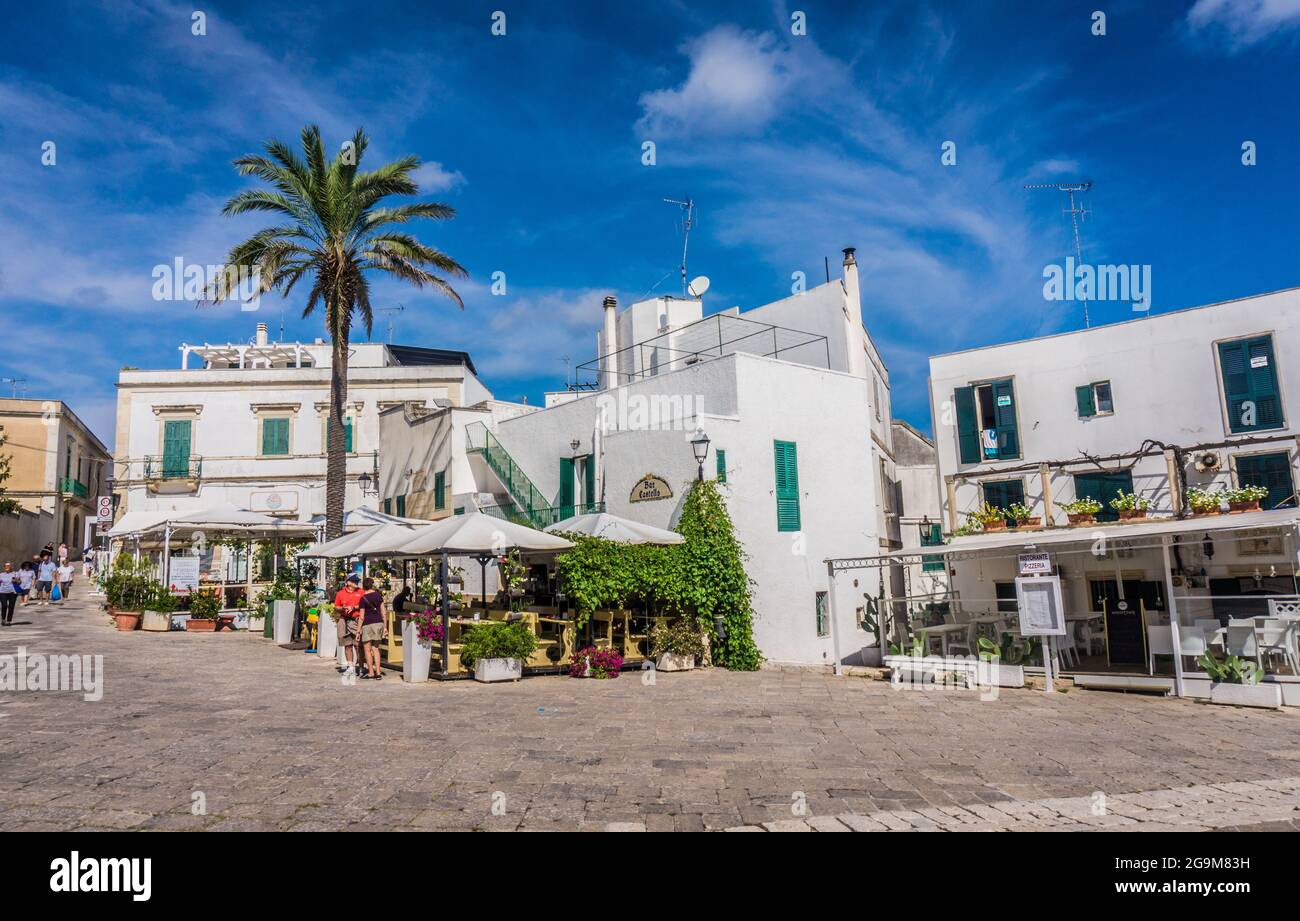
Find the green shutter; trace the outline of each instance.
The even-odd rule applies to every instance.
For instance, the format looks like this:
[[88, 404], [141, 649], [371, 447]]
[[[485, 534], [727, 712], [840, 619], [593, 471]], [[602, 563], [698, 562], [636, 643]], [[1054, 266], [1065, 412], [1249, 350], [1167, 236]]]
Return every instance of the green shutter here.
[[774, 441], [777, 518], [777, 527], [779, 532], [796, 532], [801, 530], [800, 499], [798, 477], [797, 448], [795, 442]]
[[[1228, 413], [1230, 432], [1237, 433], [1278, 428], [1284, 425], [1271, 336], [1219, 343], [1219, 351], [1224, 393]], [[1249, 422], [1249, 404], [1254, 406], [1254, 424]]]
[[1132, 475], [1129, 470], [1117, 473], [1109, 473], [1101, 472], [1074, 475], [1076, 498], [1093, 498], [1101, 503], [1102, 509], [1096, 516], [1098, 520], [1111, 521], [1118, 519], [1118, 513], [1109, 506], [1109, 502], [1121, 492], [1133, 493]]
[[719, 483], [727, 483], [726, 460], [726, 451], [719, 448], [716, 452], [716, 478]]
[[980, 439], [973, 387], [962, 387], [954, 390], [954, 400], [956, 411], [960, 462], [966, 464], [979, 462], [981, 458]]
[[1008, 379], [992, 383], [998, 444], [998, 459], [1014, 459], [1020, 457], [1017, 429], [1013, 382]]
[[349, 418], [345, 420], [345, 452], [352, 453], [354, 449], [353, 444], [353, 420]]
[[[938, 546], [943, 544], [942, 526], [937, 523], [919, 524], [921, 546]], [[922, 572], [942, 572], [946, 568], [942, 555], [922, 555]]]
[[1096, 408], [1094, 400], [1094, 392], [1092, 383], [1081, 387], [1076, 387], [1076, 399], [1079, 418], [1088, 418], [1096, 415]]
[[396, 515], [399, 517], [406, 517], [406, 497], [404, 494], [396, 497]]
[[435, 508], [440, 510], [445, 508], [445, 472], [440, 471], [435, 474], [434, 488], [435, 496]]
[[383, 512], [386, 514], [392, 514], [392, 500], [389, 498], [385, 498], [383, 501]]
[[574, 462], [572, 458], [560, 458], [560, 487], [558, 504], [559, 508], [559, 520], [563, 520], [573, 516], [575, 512], [574, 507], [575, 500], [574, 479]]
[[[981, 484], [985, 502], [994, 507], [1005, 509], [1014, 504], [1024, 503], [1024, 485], [1022, 480], [1016, 480], [988, 481]], [[1015, 526], [1015, 520], [1008, 517], [1007, 521], [1009, 526]]]
[[163, 478], [188, 477], [191, 440], [191, 420], [167, 420], [164, 425], [163, 462]]
[[595, 459], [594, 455], [589, 455], [584, 462], [584, 499], [586, 507], [584, 511], [590, 513], [595, 511], [596, 503], [596, 480]]
[[269, 418], [263, 420], [262, 455], [287, 455], [289, 451], [289, 418]]
[[1261, 501], [1261, 508], [1268, 509], [1296, 506], [1290, 459], [1287, 453], [1263, 455], [1241, 456], [1235, 458], [1239, 484], [1243, 486], [1260, 486], [1268, 489], [1270, 494]]

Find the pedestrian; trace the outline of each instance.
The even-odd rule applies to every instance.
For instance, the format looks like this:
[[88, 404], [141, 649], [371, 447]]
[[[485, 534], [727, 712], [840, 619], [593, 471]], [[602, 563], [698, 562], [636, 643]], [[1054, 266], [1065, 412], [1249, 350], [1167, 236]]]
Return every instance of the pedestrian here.
[[83, 551], [83, 557], [82, 561], [83, 567], [83, 576], [88, 580], [94, 577], [95, 555], [95, 549], [91, 546], [87, 546]]
[[21, 567], [18, 574], [19, 580], [17, 593], [21, 602], [25, 606], [29, 600], [29, 595], [35, 584], [35, 571], [31, 562], [24, 562]]
[[382, 679], [379, 644], [387, 637], [388, 630], [385, 616], [383, 594], [377, 590], [373, 579], [365, 578], [363, 585], [364, 593], [360, 603], [362, 615], [361, 632], [367, 674], [365, 678], [376, 680]]
[[345, 677], [352, 677], [356, 675], [357, 658], [357, 644], [360, 631], [360, 603], [364, 594], [360, 584], [361, 580], [360, 576], [354, 573], [349, 575], [344, 585], [337, 593], [334, 602], [339, 646], [343, 647], [347, 664], [343, 670]]
[[18, 597], [17, 587], [19, 576], [14, 570], [11, 563], [5, 562], [0, 577], [0, 625], [9, 626], [12, 622]]
[[55, 576], [56, 567], [49, 555], [42, 554], [37, 568], [36, 581], [38, 604], [49, 605], [51, 593]]
[[67, 602], [72, 585], [74, 572], [72, 565], [65, 560], [57, 567], [56, 574], [60, 589], [61, 599]]
[[58, 548], [58, 560], [60, 566], [67, 562], [69, 552], [66, 543], [61, 542]]

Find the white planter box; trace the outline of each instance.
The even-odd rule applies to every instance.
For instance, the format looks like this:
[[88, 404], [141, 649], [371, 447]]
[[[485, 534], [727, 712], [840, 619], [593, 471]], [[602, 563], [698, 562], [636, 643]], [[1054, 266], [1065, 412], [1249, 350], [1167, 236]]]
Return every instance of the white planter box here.
[[147, 610], [143, 612], [141, 629], [148, 631], [161, 632], [168, 632], [171, 628], [171, 614]]
[[898, 655], [886, 655], [883, 660], [883, 665], [891, 670], [891, 681], [896, 684], [907, 683], [933, 683], [941, 676], [958, 675], [958, 686], [972, 688], [979, 686], [991, 686], [1021, 688], [1025, 686], [1023, 666], [988, 662], [965, 657], [953, 657], [933, 656], [917, 657]]
[[336, 622], [330, 614], [323, 610], [318, 610], [318, 622], [317, 651], [320, 658], [327, 659], [336, 657], [338, 646], [337, 627]]
[[431, 641], [422, 641], [418, 639], [416, 625], [409, 619], [405, 619], [402, 626], [403, 654], [403, 681], [414, 683], [427, 682], [431, 666], [432, 648]]
[[265, 624], [265, 614], [249, 614], [247, 620], [247, 629], [250, 634], [255, 634], [259, 635], [263, 633]]
[[981, 662], [977, 666], [977, 677], [978, 683], [993, 686], [1015, 688], [1023, 688], [1025, 684], [1024, 668], [1020, 665], [1013, 665], [986, 663]]
[[1268, 683], [1256, 685], [1247, 685], [1216, 682], [1211, 685], [1211, 703], [1217, 704], [1277, 709], [1282, 706], [1281, 686], [1275, 683]]
[[695, 657], [691, 655], [681, 655], [670, 653], [662, 653], [658, 658], [656, 664], [656, 670], [669, 672], [691, 670], [695, 669]]
[[490, 682], [519, 680], [522, 676], [522, 661], [516, 658], [490, 658], [475, 662], [473, 668], [475, 681]]
[[290, 600], [277, 600], [273, 602], [273, 624], [274, 642], [278, 645], [285, 645], [292, 642], [292, 634], [294, 619], [294, 602]]

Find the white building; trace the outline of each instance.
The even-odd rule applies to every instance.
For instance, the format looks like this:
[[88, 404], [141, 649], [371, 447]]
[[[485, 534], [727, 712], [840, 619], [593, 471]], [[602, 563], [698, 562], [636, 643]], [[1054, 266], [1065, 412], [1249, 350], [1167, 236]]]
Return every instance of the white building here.
[[699, 428], [711, 439], [704, 475], [720, 481], [755, 583], [755, 639], [769, 662], [825, 664], [854, 661], [876, 638], [859, 626], [866, 594], [877, 595], [877, 586], [843, 584], [834, 606], [839, 618], [832, 632], [825, 559], [846, 554], [875, 554], [899, 545], [897, 520], [888, 520], [881, 501], [882, 485], [894, 492], [887, 373], [862, 325], [854, 251], [845, 250], [844, 277], [785, 300], [741, 313], [735, 309], [704, 317], [701, 299], [655, 298], [619, 312], [613, 298], [606, 298], [596, 360], [582, 367], [598, 378], [591, 386], [548, 395], [546, 408], [530, 412], [497, 403], [425, 416], [391, 410], [380, 418], [384, 445], [407, 445], [401, 451], [380, 453], [385, 496], [417, 479], [428, 483], [428, 469], [450, 468], [457, 507], [505, 506], [499, 513], [522, 516], [541, 526], [595, 508], [662, 527], [674, 527], [697, 468], [690, 441]]
[[[181, 368], [168, 370], [123, 370], [119, 377], [113, 485], [121, 498], [118, 512], [168, 510], [183, 512], [228, 505], [304, 521], [325, 511], [326, 445], [329, 408], [330, 346], [325, 341], [284, 343], [268, 341], [265, 324], [258, 324], [256, 335], [249, 343], [181, 345]], [[431, 410], [491, 400], [491, 395], [477, 377], [471, 358], [463, 352], [372, 343], [352, 343], [348, 367], [346, 508], [379, 508], [377, 481], [382, 447], [379, 428], [379, 413], [397, 405]]]

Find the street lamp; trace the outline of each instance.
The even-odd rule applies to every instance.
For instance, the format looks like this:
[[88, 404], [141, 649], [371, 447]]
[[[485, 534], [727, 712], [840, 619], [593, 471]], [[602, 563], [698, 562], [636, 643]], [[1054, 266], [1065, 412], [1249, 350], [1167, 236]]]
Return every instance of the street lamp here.
[[697, 481], [703, 481], [703, 466], [708, 454], [710, 440], [701, 427], [696, 429], [695, 437], [690, 442], [698, 468]]
[[375, 482], [375, 489], [373, 494], [377, 495], [378, 491], [377, 479], [372, 479], [371, 473], [363, 472], [358, 479], [358, 484], [360, 487], [363, 495], [370, 495], [372, 481]]

